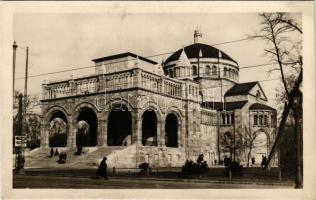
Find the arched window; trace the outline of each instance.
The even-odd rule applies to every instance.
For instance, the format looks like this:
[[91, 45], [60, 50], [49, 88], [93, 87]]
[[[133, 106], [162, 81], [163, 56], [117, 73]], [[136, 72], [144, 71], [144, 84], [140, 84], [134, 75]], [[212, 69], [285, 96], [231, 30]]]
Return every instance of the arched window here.
[[232, 113], [231, 116], [231, 124], [234, 124], [234, 113]]
[[268, 116], [266, 115], [264, 115], [264, 125], [268, 125]]
[[197, 75], [197, 68], [194, 64], [192, 67], [192, 73], [193, 77], [195, 75]]
[[170, 69], [169, 71], [169, 75], [171, 78], [173, 74], [172, 73], [172, 69]]
[[227, 76], [227, 69], [228, 68], [224, 67], [224, 76]]
[[258, 125], [258, 115], [254, 115], [254, 125]]
[[211, 73], [211, 69], [209, 65], [208, 64], [205, 68], [205, 71], [206, 75], [210, 75]]
[[222, 124], [225, 124], [225, 115], [226, 114], [222, 113]]
[[215, 65], [213, 65], [212, 68], [212, 75], [217, 75], [217, 69]]
[[231, 78], [232, 77], [232, 73], [231, 69], [228, 69], [228, 77]]
[[259, 118], [259, 125], [263, 125], [263, 115], [260, 115]]

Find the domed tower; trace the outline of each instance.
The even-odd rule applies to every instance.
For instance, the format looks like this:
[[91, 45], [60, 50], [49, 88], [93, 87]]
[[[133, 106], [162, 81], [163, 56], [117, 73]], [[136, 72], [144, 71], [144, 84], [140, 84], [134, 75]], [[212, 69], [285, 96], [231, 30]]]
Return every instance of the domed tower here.
[[237, 62], [225, 53], [218, 49], [212, 46], [198, 42], [198, 38], [203, 35], [196, 30], [194, 33], [194, 44], [189, 45], [183, 48], [178, 50], [166, 59], [163, 66], [164, 73], [169, 76], [174, 78], [181, 79], [191, 79], [200, 82], [200, 90], [203, 96], [203, 100], [212, 101], [221, 101], [225, 92], [229, 89], [236, 83], [238, 83], [239, 77], [239, 67]]

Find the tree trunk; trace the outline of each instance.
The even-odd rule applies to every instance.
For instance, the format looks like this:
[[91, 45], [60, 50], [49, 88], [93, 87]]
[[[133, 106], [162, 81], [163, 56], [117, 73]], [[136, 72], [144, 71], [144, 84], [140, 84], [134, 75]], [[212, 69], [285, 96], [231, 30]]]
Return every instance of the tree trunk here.
[[249, 162], [252, 148], [252, 145], [249, 150], [248, 154], [247, 158], [248, 156], [247, 161], [247, 167], [249, 167]]
[[[300, 73], [296, 82], [293, 88], [290, 93], [289, 97], [288, 102], [285, 106], [283, 112], [281, 121], [279, 126], [278, 133], [272, 148], [269, 155], [265, 169], [270, 169], [271, 161], [274, 157], [275, 153], [277, 152], [278, 146], [282, 138], [288, 116], [290, 111], [293, 107], [294, 101], [294, 96], [299, 90], [302, 80], [302, 72], [303, 70], [301, 69]], [[278, 159], [280, 159], [279, 157]]]

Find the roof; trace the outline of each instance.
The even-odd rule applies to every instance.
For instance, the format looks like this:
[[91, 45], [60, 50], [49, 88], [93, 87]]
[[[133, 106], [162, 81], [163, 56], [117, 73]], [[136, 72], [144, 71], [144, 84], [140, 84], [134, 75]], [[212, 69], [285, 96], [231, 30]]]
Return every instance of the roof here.
[[225, 93], [225, 96], [232, 96], [239, 95], [248, 94], [253, 87], [257, 84], [258, 84], [257, 80], [256, 82], [252, 82], [242, 83], [236, 84]]
[[152, 64], [156, 64], [158, 63], [154, 61], [141, 56], [139, 56], [133, 53], [129, 52], [124, 52], [126, 53], [117, 54], [105, 57], [94, 59], [91, 61], [98, 62], [110, 60], [116, 59], [129, 56], [136, 58], [138, 57], [141, 60], [148, 62]]
[[[226, 110], [230, 110], [239, 109], [243, 107], [248, 101], [238, 101], [234, 102], [224, 102], [224, 109]], [[201, 105], [203, 108], [213, 109], [213, 105], [215, 110], [223, 110], [223, 102], [202, 102]]]
[[[193, 58], [197, 58], [199, 55], [200, 49], [202, 52], [202, 58], [218, 58], [219, 51], [221, 52], [222, 58], [223, 59], [229, 60], [236, 63], [236, 64], [238, 63], [225, 53], [214, 47], [206, 44], [199, 43], [195, 43], [188, 46], [184, 47], [184, 50], [186, 54], [189, 59]], [[166, 64], [173, 61], [178, 60], [181, 54], [182, 50], [182, 48], [178, 50], [169, 57], [166, 59], [165, 64]]]
[[186, 54], [185, 55], [185, 50], [184, 52], [183, 48], [180, 56], [176, 63], [177, 66], [189, 66], [191, 65], [189, 60]]
[[267, 105], [258, 103], [253, 103], [255, 104], [251, 105], [249, 109], [252, 110], [277, 110]]

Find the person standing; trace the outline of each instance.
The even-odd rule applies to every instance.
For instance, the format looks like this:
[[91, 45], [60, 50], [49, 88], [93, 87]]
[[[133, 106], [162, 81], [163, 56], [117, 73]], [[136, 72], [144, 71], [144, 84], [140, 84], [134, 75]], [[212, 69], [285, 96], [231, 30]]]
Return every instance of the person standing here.
[[107, 159], [105, 156], [102, 161], [100, 163], [97, 173], [97, 177], [102, 176], [100, 177], [104, 177], [104, 179], [108, 179], [107, 174], [107, 165], [106, 161]]

